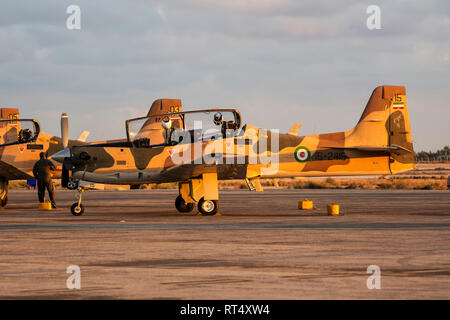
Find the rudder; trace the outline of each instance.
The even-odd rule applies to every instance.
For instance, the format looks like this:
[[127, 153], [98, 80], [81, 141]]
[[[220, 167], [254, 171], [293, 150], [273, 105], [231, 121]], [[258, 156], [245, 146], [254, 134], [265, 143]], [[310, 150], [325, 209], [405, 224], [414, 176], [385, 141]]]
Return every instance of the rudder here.
[[411, 130], [406, 96], [405, 87], [384, 86], [384, 96], [390, 100], [389, 117], [386, 123], [386, 129], [389, 133], [389, 146], [394, 147], [400, 147], [403, 152], [391, 152], [390, 168], [392, 173], [396, 173], [405, 171], [415, 169], [415, 156], [413, 146]]
[[391, 172], [396, 173], [410, 170], [415, 168], [415, 160], [406, 98], [405, 87], [401, 86], [378, 86], [373, 92], [360, 119], [354, 129], [349, 132], [346, 141], [346, 147], [364, 146], [389, 150], [390, 154], [390, 159], [389, 163]]

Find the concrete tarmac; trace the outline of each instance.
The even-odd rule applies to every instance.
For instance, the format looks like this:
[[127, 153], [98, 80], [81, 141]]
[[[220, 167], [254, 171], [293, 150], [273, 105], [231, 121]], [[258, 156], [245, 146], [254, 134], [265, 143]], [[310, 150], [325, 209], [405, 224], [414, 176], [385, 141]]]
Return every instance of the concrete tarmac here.
[[[47, 212], [37, 210], [37, 193], [27, 190], [10, 190], [8, 208], [0, 212], [0, 299], [289, 299], [450, 299], [450, 191], [388, 190], [277, 190], [258, 193], [245, 190], [220, 191], [220, 216], [206, 217], [196, 215], [197, 209], [188, 214], [179, 214], [174, 207], [177, 190], [90, 191], [84, 195], [85, 214], [79, 217], [72, 216], [69, 211], [76, 192], [65, 190], [57, 190], [58, 209]], [[81, 289], [68, 290], [66, 283], [69, 276], [65, 269], [72, 265], [80, 266], [81, 273]], [[377, 265], [381, 271], [381, 289], [367, 289], [367, 267]], [[297, 202], [305, 198], [313, 200], [316, 208], [310, 211], [298, 211]], [[325, 215], [328, 203], [340, 203], [342, 215], [335, 217]]]

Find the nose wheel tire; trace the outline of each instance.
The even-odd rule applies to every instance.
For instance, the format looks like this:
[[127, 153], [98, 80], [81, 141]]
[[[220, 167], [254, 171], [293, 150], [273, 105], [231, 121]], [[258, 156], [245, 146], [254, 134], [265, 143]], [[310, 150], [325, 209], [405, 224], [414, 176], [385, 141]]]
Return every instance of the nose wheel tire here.
[[75, 202], [71, 207], [71, 213], [75, 216], [81, 216], [84, 212], [84, 207], [81, 203], [79, 206], [78, 202]]
[[181, 195], [178, 195], [175, 201], [175, 203], [176, 209], [180, 212], [187, 213], [185, 212], [190, 212], [192, 211], [194, 207], [194, 203], [186, 203], [182, 197]]
[[216, 200], [206, 200], [203, 198], [202, 197], [198, 203], [198, 209], [202, 215], [215, 215], [218, 211], [218, 201]]

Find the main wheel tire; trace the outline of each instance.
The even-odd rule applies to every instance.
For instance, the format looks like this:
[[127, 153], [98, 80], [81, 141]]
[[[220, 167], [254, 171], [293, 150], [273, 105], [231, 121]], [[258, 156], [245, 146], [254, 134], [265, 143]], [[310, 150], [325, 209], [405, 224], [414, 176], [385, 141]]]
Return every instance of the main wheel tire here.
[[4, 199], [0, 199], [0, 209], [1, 209], [5, 208], [8, 202], [8, 180], [2, 179], [0, 179], [0, 184], [1, 196]]
[[67, 188], [70, 190], [76, 190], [78, 188], [79, 182], [78, 180], [69, 180], [67, 183]]
[[0, 201], [0, 204], [1, 208], [7, 207], [6, 206], [8, 202], [8, 197], [6, 196], [5, 198]]
[[181, 195], [178, 195], [175, 201], [175, 203], [176, 209], [180, 212], [187, 213], [185, 212], [190, 212], [192, 211], [194, 207], [194, 203], [186, 203], [182, 197]]
[[82, 204], [78, 205], [78, 202], [75, 202], [71, 207], [71, 213], [75, 216], [81, 216], [84, 212], [84, 206]]
[[198, 209], [202, 215], [215, 215], [218, 211], [218, 201], [216, 200], [206, 200], [202, 197], [198, 203]]

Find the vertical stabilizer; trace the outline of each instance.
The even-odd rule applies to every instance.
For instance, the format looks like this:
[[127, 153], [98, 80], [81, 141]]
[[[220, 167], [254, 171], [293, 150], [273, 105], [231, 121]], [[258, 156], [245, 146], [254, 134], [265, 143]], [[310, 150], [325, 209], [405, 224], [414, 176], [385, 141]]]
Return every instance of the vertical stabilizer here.
[[390, 149], [398, 149], [390, 151], [390, 169], [392, 173], [396, 173], [410, 170], [415, 168], [415, 160], [411, 132], [406, 95], [404, 86], [380, 86], [374, 90], [358, 123], [353, 130], [349, 132], [345, 143], [346, 147], [376, 147]]

